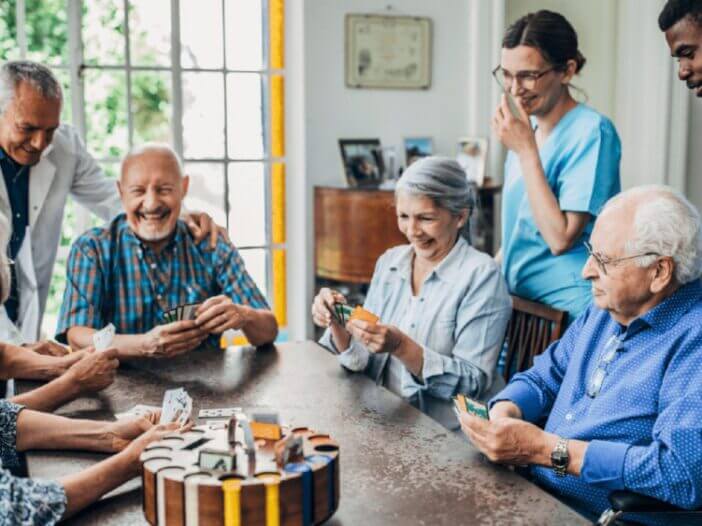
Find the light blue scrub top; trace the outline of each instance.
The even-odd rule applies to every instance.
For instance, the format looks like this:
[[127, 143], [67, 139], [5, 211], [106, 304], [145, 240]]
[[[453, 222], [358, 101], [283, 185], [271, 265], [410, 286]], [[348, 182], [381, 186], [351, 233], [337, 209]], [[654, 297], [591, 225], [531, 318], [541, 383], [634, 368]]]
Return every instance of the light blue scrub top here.
[[562, 117], [539, 150], [540, 159], [549, 185], [557, 199], [562, 211], [587, 212], [593, 217], [586, 226], [580, 239], [575, 242], [570, 250], [559, 256], [553, 256], [547, 244], [538, 230], [531, 211], [518, 158], [511, 150], [508, 154], [505, 165], [505, 177], [502, 210], [503, 270], [511, 294], [542, 303], [568, 312], [570, 322], [585, 309], [591, 300], [590, 284], [582, 278], [581, 271], [588, 257], [583, 242], [589, 239], [596, 216], [609, 198], [620, 192], [619, 168], [621, 155], [620, 140], [611, 121], [584, 104], [579, 104]]

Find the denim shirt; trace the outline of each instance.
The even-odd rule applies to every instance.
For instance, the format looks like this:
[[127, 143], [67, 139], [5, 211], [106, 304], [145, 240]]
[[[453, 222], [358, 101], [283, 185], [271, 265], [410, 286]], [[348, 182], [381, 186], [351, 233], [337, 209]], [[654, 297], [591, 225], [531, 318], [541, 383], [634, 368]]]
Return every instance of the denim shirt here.
[[[337, 357], [341, 365], [353, 371], [364, 371], [397, 394], [407, 399], [449, 429], [458, 429], [458, 423], [451, 409], [451, 397], [460, 392], [476, 398], [485, 398], [502, 387], [503, 383], [495, 368], [511, 312], [511, 300], [499, 267], [491, 257], [472, 248], [463, 238], [459, 239], [450, 252], [425, 279], [417, 296], [413, 296], [411, 278], [414, 252], [410, 244], [394, 247], [379, 257], [364, 306], [380, 317], [380, 323], [394, 325], [423, 348], [423, 366], [420, 378], [413, 376], [399, 360], [385, 353], [371, 354], [361, 342], [352, 338], [349, 347]], [[328, 329], [320, 340], [322, 345], [336, 350]]]

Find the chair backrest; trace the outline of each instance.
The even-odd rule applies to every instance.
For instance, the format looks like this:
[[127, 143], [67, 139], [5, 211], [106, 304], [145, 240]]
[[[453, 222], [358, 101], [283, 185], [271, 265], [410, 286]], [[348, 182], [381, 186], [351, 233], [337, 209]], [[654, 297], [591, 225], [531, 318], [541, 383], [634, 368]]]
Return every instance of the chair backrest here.
[[551, 308], [542, 304], [526, 300], [516, 296], [512, 296], [513, 307], [511, 319], [508, 326], [505, 340], [507, 349], [503, 374], [506, 382], [514, 373], [523, 371], [531, 367], [534, 357], [540, 354], [553, 342], [560, 338], [564, 329], [566, 312]]

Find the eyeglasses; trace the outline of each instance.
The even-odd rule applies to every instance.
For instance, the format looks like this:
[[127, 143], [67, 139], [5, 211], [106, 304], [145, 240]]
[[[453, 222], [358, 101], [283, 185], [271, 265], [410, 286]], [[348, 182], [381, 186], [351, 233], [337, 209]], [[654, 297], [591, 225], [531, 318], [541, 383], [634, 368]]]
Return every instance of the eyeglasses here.
[[608, 365], [612, 362], [620, 348], [623, 338], [612, 334], [612, 337], [607, 341], [599, 361], [597, 367], [593, 373], [587, 387], [587, 395], [591, 398], [595, 398], [599, 393], [607, 373]]
[[493, 77], [504, 91], [510, 91], [513, 84], [516, 81], [518, 85], [527, 90], [533, 90], [537, 81], [546, 74], [557, 69], [555, 66], [541, 71], [520, 71], [513, 75], [498, 65], [492, 72]]
[[583, 243], [589, 256], [594, 259], [598, 267], [604, 275], [607, 275], [606, 265], [615, 265], [623, 261], [648, 256], [661, 256], [661, 254], [655, 252], [651, 252], [618, 258], [612, 259], [607, 259], [593, 251], [592, 247], [586, 240]]

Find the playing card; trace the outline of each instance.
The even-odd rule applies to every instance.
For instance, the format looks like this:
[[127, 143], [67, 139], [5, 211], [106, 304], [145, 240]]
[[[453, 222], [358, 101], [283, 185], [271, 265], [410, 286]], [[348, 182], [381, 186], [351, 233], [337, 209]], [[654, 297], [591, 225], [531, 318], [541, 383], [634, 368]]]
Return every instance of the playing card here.
[[116, 329], [114, 325], [111, 323], [105, 327], [99, 331], [98, 331], [93, 334], [93, 342], [94, 346], [97, 351], [101, 352], [109, 348], [114, 338]]
[[167, 390], [164, 395], [161, 417], [159, 423], [170, 423], [177, 419], [180, 424], [185, 423], [190, 417], [192, 410], [192, 399], [182, 387], [177, 389]]
[[484, 403], [470, 398], [459, 393], [456, 398], [458, 401], [457, 406], [459, 411], [466, 412], [470, 414], [489, 421], [489, 413], [487, 405]]
[[143, 416], [147, 414], [161, 409], [161, 407], [139, 404], [124, 412], [115, 414], [115, 418], [120, 419], [131, 417], [139, 416]]
[[230, 418], [241, 412], [243, 410], [239, 407], [234, 407], [230, 408], [221, 408], [205, 409], [201, 409], [198, 414], [198, 418], [202, 419], [213, 418]]

